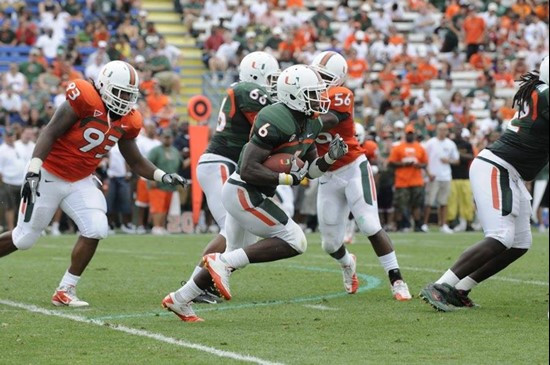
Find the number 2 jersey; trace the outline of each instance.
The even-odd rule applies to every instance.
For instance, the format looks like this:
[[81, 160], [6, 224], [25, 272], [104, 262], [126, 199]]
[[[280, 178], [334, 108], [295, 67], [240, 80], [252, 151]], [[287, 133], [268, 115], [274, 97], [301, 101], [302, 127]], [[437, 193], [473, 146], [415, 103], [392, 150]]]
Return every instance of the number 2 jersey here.
[[338, 160], [330, 167], [330, 172], [349, 164], [365, 153], [355, 136], [354, 109], [354, 97], [352, 91], [344, 87], [329, 87], [328, 94], [330, 101], [330, 107], [329, 112], [335, 115], [339, 121], [337, 125], [327, 132], [320, 133], [316, 141], [318, 153], [321, 156], [328, 152], [330, 142], [335, 135], [339, 134], [348, 146], [348, 153]]
[[529, 181], [534, 180], [539, 171], [548, 163], [549, 145], [549, 86], [545, 84], [540, 84], [533, 92], [529, 101], [525, 103], [522, 113], [518, 112], [513, 119], [509, 122], [506, 130], [502, 136], [495, 142], [487, 148], [495, 154], [509, 163], [516, 169], [524, 180]]
[[248, 142], [251, 128], [258, 112], [266, 106], [272, 104], [272, 101], [264, 88], [254, 83], [246, 82], [240, 82], [231, 86], [227, 91], [227, 96], [223, 101], [220, 110], [216, 132], [212, 138], [207, 148], [206, 153], [211, 153], [226, 157], [237, 163], [239, 156], [244, 145]]
[[70, 83], [66, 91], [66, 99], [78, 117], [77, 121], [59, 138], [54, 143], [51, 151], [42, 166], [51, 173], [69, 182], [74, 182], [82, 179], [90, 175], [94, 172], [101, 160], [120, 139], [135, 139], [140, 132], [142, 124], [142, 117], [139, 111], [133, 110], [125, 116], [117, 120], [110, 120], [107, 114], [108, 112], [98, 92], [90, 82], [79, 79]]

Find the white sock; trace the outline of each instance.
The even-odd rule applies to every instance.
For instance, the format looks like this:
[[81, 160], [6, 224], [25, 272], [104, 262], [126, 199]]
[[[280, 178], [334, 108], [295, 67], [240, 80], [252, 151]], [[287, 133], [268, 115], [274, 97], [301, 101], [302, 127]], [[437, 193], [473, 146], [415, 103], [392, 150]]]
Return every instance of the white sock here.
[[220, 258], [229, 266], [236, 269], [245, 267], [250, 263], [248, 258], [246, 254], [243, 249], [239, 249], [232, 251], [223, 253]]
[[59, 230], [59, 222], [52, 222], [52, 225], [51, 226], [53, 230]]
[[444, 274], [437, 282], [436, 280], [436, 284], [439, 284], [446, 283], [454, 287], [460, 280], [449, 268]]
[[346, 249], [345, 255], [341, 258], [336, 260], [344, 267], [345, 266], [349, 266], [352, 264], [352, 260], [351, 256], [347, 250]]
[[392, 252], [383, 256], [378, 257], [378, 258], [386, 273], [387, 274], [388, 274], [390, 270], [399, 269], [399, 266], [395, 252], [396, 251], [392, 251]]
[[197, 265], [194, 269], [193, 274], [192, 272], [190, 279], [189, 278], [190, 282], [202, 269], [202, 267], [198, 266]]
[[174, 293], [175, 300], [181, 304], [186, 304], [195, 298], [203, 292], [195, 283], [194, 280], [190, 280], [182, 287]]
[[59, 287], [70, 286], [76, 286], [80, 278], [80, 276], [76, 276], [72, 274], [67, 270], [62, 279], [59, 285]]
[[459, 290], [463, 290], [468, 291], [472, 289], [479, 284], [479, 283], [474, 280], [469, 276], [466, 276], [466, 277], [459, 281], [458, 284], [456, 284], [455, 288]]

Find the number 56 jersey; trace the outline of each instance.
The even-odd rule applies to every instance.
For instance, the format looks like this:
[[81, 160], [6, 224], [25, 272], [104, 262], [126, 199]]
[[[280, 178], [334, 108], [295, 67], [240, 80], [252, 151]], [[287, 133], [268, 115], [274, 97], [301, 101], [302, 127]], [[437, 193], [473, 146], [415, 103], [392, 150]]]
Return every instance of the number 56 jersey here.
[[333, 171], [354, 161], [360, 156], [364, 154], [364, 151], [355, 137], [354, 108], [354, 97], [352, 91], [347, 88], [341, 87], [329, 87], [328, 94], [330, 101], [330, 107], [329, 111], [337, 117], [339, 121], [337, 125], [327, 132], [320, 133], [316, 140], [319, 157], [328, 152], [329, 145], [335, 135], [339, 134], [348, 146], [348, 153], [338, 160], [331, 166], [330, 171]]
[[77, 121], [60, 137], [54, 143], [52, 149], [45, 161], [43, 167], [51, 173], [69, 182], [74, 182], [82, 179], [90, 175], [94, 172], [101, 160], [120, 139], [135, 139], [140, 132], [142, 124], [142, 117], [138, 110], [133, 110], [125, 116], [115, 121], [108, 118], [108, 111], [104, 105], [98, 92], [90, 82], [78, 79], [68, 85], [66, 92], [66, 99], [78, 117]]

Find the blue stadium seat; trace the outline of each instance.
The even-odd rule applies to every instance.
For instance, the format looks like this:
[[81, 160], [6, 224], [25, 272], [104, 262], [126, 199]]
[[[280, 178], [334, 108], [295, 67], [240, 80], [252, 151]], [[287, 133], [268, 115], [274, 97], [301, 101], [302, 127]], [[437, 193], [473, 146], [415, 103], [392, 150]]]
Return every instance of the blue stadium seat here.
[[82, 56], [86, 57], [93, 53], [97, 50], [95, 47], [80, 47], [79, 46], [78, 51]]

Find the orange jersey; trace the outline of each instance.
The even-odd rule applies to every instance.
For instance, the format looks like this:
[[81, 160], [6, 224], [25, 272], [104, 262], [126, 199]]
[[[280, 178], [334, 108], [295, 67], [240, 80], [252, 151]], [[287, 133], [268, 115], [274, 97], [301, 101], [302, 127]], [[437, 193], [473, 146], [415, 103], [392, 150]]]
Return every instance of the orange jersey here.
[[329, 131], [320, 133], [316, 141], [317, 143], [318, 154], [321, 156], [328, 152], [329, 143], [334, 135], [339, 134], [344, 140], [348, 146], [348, 153], [332, 165], [330, 169], [331, 171], [335, 170], [352, 162], [360, 156], [364, 154], [364, 152], [355, 136], [354, 109], [354, 96], [351, 90], [341, 87], [333, 87], [328, 90], [328, 95], [330, 99], [330, 110], [342, 114], [347, 114], [348, 116]]
[[371, 140], [366, 140], [362, 146], [362, 147], [364, 151], [365, 155], [371, 164], [375, 163], [378, 157], [379, 151], [378, 145], [375, 141]]
[[77, 121], [59, 138], [54, 143], [52, 149], [44, 163], [44, 168], [51, 173], [69, 182], [74, 182], [82, 179], [90, 175], [94, 172], [101, 160], [120, 139], [134, 139], [139, 134], [142, 124], [141, 114], [137, 110], [133, 110], [127, 115], [117, 120], [108, 120], [107, 111], [98, 92], [92, 84], [87, 81], [80, 79], [69, 84], [66, 90], [66, 98], [78, 117]]
[[[417, 142], [411, 143], [403, 142], [392, 148], [388, 161], [391, 162], [414, 162], [422, 164], [427, 163], [427, 156], [424, 148]], [[422, 174], [422, 169], [412, 166], [403, 166], [395, 169], [395, 188], [405, 188], [410, 187], [423, 186], [424, 182]]]

